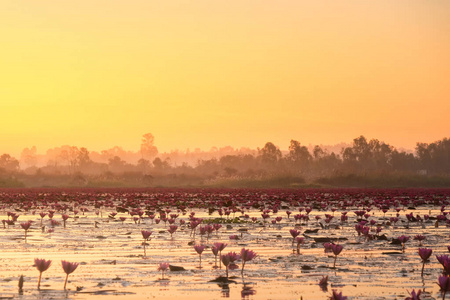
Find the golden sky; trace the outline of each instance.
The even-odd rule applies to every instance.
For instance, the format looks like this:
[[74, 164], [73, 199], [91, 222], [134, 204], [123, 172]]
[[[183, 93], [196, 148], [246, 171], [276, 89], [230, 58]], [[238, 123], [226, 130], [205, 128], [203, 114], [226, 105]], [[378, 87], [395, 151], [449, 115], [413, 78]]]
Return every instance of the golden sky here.
[[212, 146], [261, 147], [269, 140], [285, 150], [292, 138], [304, 144], [333, 144], [351, 141], [360, 135], [381, 140], [395, 146], [413, 149], [417, 141], [430, 142], [450, 136], [450, 1], [382, 0], [373, 1], [229, 0], [158, 1], [144, 0], [82, 0], [72, 1], [50, 0], [2, 0], [0, 12], [0, 153], [9, 153], [17, 156], [24, 147], [36, 146], [40, 154], [52, 147], [69, 144], [97, 151], [119, 145], [128, 150], [138, 150], [142, 134], [150, 132], [155, 136], [155, 144], [161, 152], [173, 149], [200, 148], [208, 151]]

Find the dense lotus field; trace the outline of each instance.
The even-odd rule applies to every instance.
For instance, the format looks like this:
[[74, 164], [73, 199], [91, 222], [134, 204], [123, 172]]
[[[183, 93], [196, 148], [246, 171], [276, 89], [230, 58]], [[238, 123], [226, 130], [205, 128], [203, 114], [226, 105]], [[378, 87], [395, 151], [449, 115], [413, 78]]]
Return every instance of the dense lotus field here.
[[2, 221], [0, 239], [0, 299], [175, 299], [219, 299], [443, 299], [450, 288], [450, 251], [449, 218], [450, 189], [279, 189], [5, 189], [0, 191], [0, 217]]

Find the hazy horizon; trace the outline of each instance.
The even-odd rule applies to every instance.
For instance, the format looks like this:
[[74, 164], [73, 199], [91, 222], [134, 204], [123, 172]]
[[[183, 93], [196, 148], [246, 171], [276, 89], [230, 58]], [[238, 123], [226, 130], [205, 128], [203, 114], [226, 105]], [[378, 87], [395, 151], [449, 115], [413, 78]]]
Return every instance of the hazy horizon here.
[[[289, 151], [289, 144], [290, 140], [280, 145], [272, 142], [273, 141], [267, 141], [262, 144], [255, 147], [234, 147], [230, 145], [219, 146], [213, 146], [208, 149], [203, 149], [199, 147], [195, 147], [182, 149], [180, 148], [165, 150], [161, 150], [157, 143], [157, 138], [154, 144], [158, 151], [158, 155], [174, 153], [178, 152], [183, 153], [189, 153], [202, 152], [207, 153], [230, 148], [236, 151], [248, 150], [253, 151], [263, 148], [266, 143], [270, 142], [277, 146], [281, 151], [285, 153]], [[99, 153], [105, 150], [110, 150], [116, 147], [118, 147], [127, 152], [132, 152], [139, 153], [140, 151], [139, 146], [134, 149], [129, 149], [117, 144], [113, 146], [99, 149], [92, 149], [83, 145], [67, 144], [63, 144], [59, 145], [55, 145], [52, 147], [40, 149], [36, 147], [36, 155], [45, 155], [48, 150], [69, 146], [70, 147], [85, 148], [90, 152], [94, 152]], [[314, 144], [310, 143], [308, 144], [300, 142], [302, 146], [306, 146], [310, 153], [315, 146], [320, 146], [323, 150], [327, 150], [339, 154], [342, 147], [352, 146], [353, 139], [334, 144], [323, 144], [325, 143]], [[19, 159], [23, 150], [27, 148], [30, 149], [36, 146], [32, 145], [30, 146], [24, 147], [16, 153], [12, 152], [1, 152], [0, 154], [8, 154], [15, 158]], [[413, 153], [415, 150], [415, 146], [412, 148], [397, 147], [396, 145], [386, 143], [398, 150]], [[368, 140], [373, 139], [377, 139], [376, 137], [366, 137]], [[387, 142], [378, 139], [381, 142]]]

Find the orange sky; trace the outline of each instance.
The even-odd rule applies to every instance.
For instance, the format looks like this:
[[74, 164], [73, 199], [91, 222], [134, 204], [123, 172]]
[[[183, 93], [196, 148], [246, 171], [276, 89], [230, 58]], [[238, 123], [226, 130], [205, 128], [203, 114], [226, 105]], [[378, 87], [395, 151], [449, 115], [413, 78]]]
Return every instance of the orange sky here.
[[160, 151], [191, 148], [209, 149], [213, 146], [262, 147], [268, 140], [286, 150], [292, 138], [304, 144], [332, 144], [351, 141], [360, 135], [381, 140], [398, 147], [414, 148], [416, 141], [429, 142], [450, 136], [450, 1], [379, 0], [371, 1], [228, 0], [224, 1], [79, 0], [75, 1], [45, 0], [3, 0], [0, 12], [0, 152], [18, 156], [24, 147], [36, 146], [41, 154], [49, 148], [66, 144], [86, 147], [90, 150], [100, 150], [119, 145], [129, 150], [138, 150], [142, 134], [151, 132]]

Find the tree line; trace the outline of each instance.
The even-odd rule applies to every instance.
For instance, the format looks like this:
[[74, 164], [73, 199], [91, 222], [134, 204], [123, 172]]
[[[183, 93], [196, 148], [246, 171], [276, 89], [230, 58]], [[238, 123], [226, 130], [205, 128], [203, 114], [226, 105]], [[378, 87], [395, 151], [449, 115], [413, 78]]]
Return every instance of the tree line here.
[[[342, 148], [339, 153], [331, 152], [317, 145], [310, 149], [296, 140], [291, 140], [287, 151], [282, 152], [279, 147], [268, 141], [263, 147], [255, 150], [247, 149], [235, 150], [229, 147], [216, 151], [216, 155], [199, 156], [195, 164], [184, 162], [174, 162], [175, 156], [166, 153], [160, 154], [154, 144], [154, 137], [150, 134], [145, 134], [142, 139], [140, 150], [136, 152], [126, 151], [119, 147], [99, 152], [89, 152], [85, 147], [63, 146], [47, 150], [45, 165], [39, 166], [35, 147], [25, 148], [19, 160], [7, 154], [0, 155], [0, 182], [10, 178], [19, 178], [23, 181], [48, 177], [55, 179], [59, 177], [71, 178], [76, 186], [96, 182], [130, 180], [143, 185], [162, 184], [162, 182], [201, 184], [223, 180], [260, 180], [270, 178], [290, 178], [300, 182], [312, 182], [329, 178], [356, 176], [385, 176], [389, 175], [404, 176], [439, 176], [450, 177], [450, 141], [447, 137], [432, 143], [417, 143], [414, 154], [401, 151], [390, 145], [375, 139], [368, 140], [363, 136], [356, 137], [351, 144]], [[186, 158], [189, 153], [184, 153]]]

